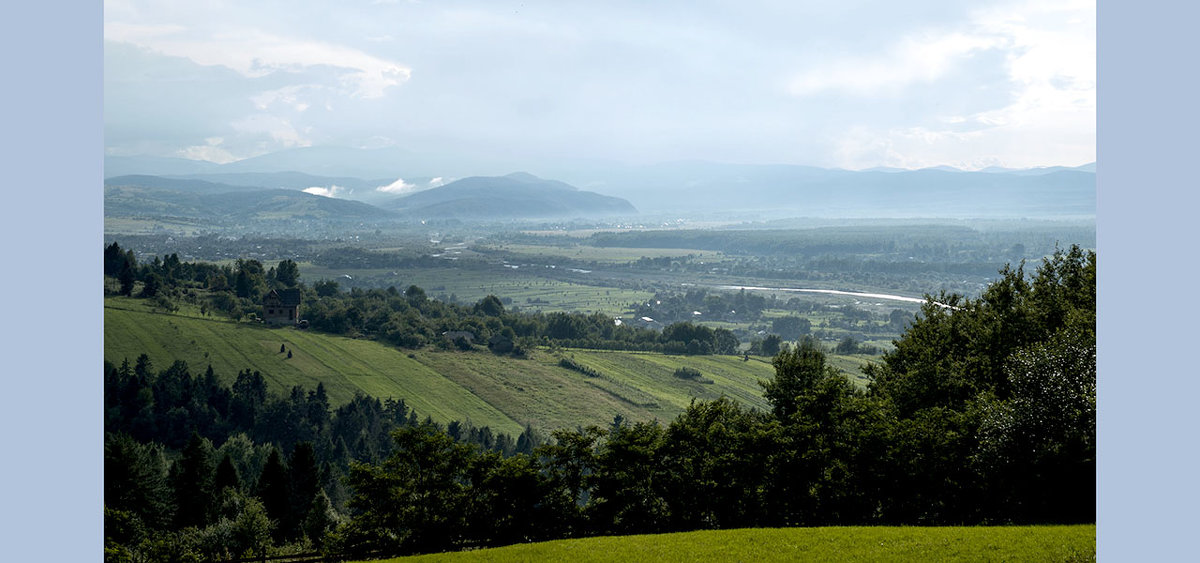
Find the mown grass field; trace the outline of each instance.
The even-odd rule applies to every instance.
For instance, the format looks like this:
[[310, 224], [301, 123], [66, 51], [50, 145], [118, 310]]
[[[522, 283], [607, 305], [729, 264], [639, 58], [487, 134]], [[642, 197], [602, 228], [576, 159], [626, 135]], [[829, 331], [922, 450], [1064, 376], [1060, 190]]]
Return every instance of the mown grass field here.
[[977, 562], [1006, 561], [1079, 562], [1096, 560], [1096, 525], [1070, 526], [970, 527], [837, 527], [723, 530], [654, 535], [587, 538], [518, 545], [464, 552], [425, 555], [386, 560], [392, 562], [488, 562], [533, 561], [612, 562], [648, 561], [667, 562], [721, 561], [761, 562], [770, 561], [911, 561], [918, 562], [963, 561]]
[[[469, 352], [428, 349], [406, 351], [371, 341], [205, 316], [185, 307], [176, 314], [153, 310], [145, 300], [109, 296], [105, 301], [105, 359], [116, 364], [127, 358], [131, 363], [144, 352], [158, 370], [178, 359], [186, 361], [194, 374], [201, 374], [209, 364], [223, 381], [231, 382], [242, 368], [261, 371], [273, 392], [284, 393], [296, 384], [310, 389], [322, 382], [335, 406], [349, 400], [357, 392], [380, 398], [402, 398], [422, 416], [429, 415], [436, 421], [469, 420], [474, 424], [516, 434], [528, 423], [540, 431], [608, 423], [618, 414], [630, 421], [659, 420], [667, 424], [694, 399], [715, 399], [723, 394], [754, 408], [768, 409], [757, 382], [774, 376], [770, 362], [758, 357], [745, 361], [739, 356], [673, 356], [653, 353], [585, 350], [534, 350], [526, 360], [497, 356], [482, 348]], [[591, 377], [558, 365], [564, 356], [599, 372], [599, 377]], [[701, 371], [702, 382], [674, 377], [674, 371], [683, 365]], [[294, 354], [291, 359], [280, 351], [281, 344]]]

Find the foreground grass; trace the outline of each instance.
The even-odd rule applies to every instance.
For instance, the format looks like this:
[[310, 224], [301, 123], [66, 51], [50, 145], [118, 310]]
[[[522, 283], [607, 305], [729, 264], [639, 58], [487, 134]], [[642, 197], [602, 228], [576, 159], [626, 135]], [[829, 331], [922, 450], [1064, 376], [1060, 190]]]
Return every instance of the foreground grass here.
[[484, 561], [681, 561], [922, 561], [1057, 561], [1070, 562], [1095, 560], [1095, 525], [1067, 526], [973, 527], [836, 527], [726, 530], [653, 535], [590, 538], [527, 544], [465, 552], [426, 555], [387, 560], [396, 562]]

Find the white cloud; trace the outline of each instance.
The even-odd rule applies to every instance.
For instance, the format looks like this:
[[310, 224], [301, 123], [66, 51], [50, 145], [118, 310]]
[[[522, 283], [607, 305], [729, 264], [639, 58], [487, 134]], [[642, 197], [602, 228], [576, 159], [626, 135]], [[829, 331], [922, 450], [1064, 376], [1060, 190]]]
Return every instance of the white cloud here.
[[239, 160], [230, 151], [220, 146], [225, 140], [220, 137], [210, 137], [205, 139], [205, 144], [186, 147], [177, 151], [175, 156], [194, 160], [203, 160], [222, 164]]
[[998, 105], [974, 113], [912, 116], [888, 127], [861, 123], [835, 135], [833, 155], [836, 165], [848, 168], [883, 166], [915, 168], [945, 164], [969, 170], [990, 166], [1028, 167], [1055, 164], [1076, 165], [1095, 160], [1096, 78], [1095, 5], [1084, 2], [1057, 3], [1019, 2], [976, 12], [962, 27], [931, 38], [926, 48], [915, 48], [911, 37], [895, 50], [897, 55], [886, 55], [874, 61], [840, 61], [828, 68], [801, 75], [792, 85], [794, 94], [807, 95], [832, 89], [864, 96], [896, 92], [899, 87], [917, 80], [933, 80], [953, 72], [971, 72], [968, 64], [956, 69], [953, 62], [979, 49], [1002, 49], [1007, 92]]
[[340, 69], [338, 86], [351, 96], [362, 98], [381, 98], [387, 89], [407, 81], [411, 75], [410, 69], [398, 63], [380, 58], [347, 46], [319, 41], [284, 37], [249, 28], [227, 29], [210, 33], [203, 29], [191, 29], [177, 24], [140, 24], [106, 20], [104, 27], [104, 39], [134, 44], [168, 55], [187, 58], [201, 65], [218, 65], [230, 68], [248, 77], [260, 77], [279, 71], [299, 71], [313, 67], [324, 66]]
[[278, 104], [297, 112], [302, 112], [310, 108], [310, 103], [303, 101], [300, 95], [306, 90], [310, 90], [315, 87], [302, 85], [293, 85], [282, 88], [263, 92], [251, 98], [257, 109], [263, 111], [270, 109]]
[[417, 185], [408, 183], [403, 178], [399, 178], [394, 182], [385, 186], [380, 186], [376, 188], [376, 191], [394, 194], [405, 194], [421, 190]]
[[448, 183], [441, 177], [432, 178], [428, 184], [428, 187], [431, 188], [439, 187]]
[[316, 186], [303, 189], [303, 192], [315, 195], [332, 198], [340, 197], [351, 192], [352, 191], [341, 186], [333, 185], [327, 187]]
[[296, 129], [288, 119], [270, 114], [254, 114], [238, 120], [231, 124], [232, 128], [239, 133], [255, 135], [266, 135], [274, 142], [284, 147], [298, 147], [311, 146], [312, 142]]
[[931, 82], [941, 77], [978, 51], [1004, 47], [1005, 41], [1001, 38], [952, 32], [939, 35], [925, 34], [905, 38], [880, 57], [868, 58], [861, 57], [838, 60], [801, 73], [792, 79], [789, 90], [795, 96], [807, 96], [832, 90], [862, 96], [871, 96], [896, 93], [903, 87], [916, 82]]

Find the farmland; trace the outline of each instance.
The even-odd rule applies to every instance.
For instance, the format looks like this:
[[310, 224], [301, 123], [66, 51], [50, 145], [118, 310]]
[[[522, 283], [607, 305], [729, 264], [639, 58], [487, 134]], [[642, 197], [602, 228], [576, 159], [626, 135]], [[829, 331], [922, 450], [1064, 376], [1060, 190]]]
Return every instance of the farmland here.
[[[408, 352], [373, 341], [204, 316], [186, 306], [173, 314], [151, 308], [145, 300], [111, 297], [105, 300], [105, 359], [116, 364], [145, 353], [160, 370], [176, 360], [186, 361], [195, 373], [211, 365], [220, 379], [228, 382], [242, 369], [261, 371], [273, 392], [283, 393], [296, 384], [310, 389], [323, 382], [333, 404], [345, 403], [357, 392], [381, 398], [402, 398], [421, 415], [443, 423], [456, 419], [516, 434], [528, 423], [541, 430], [609, 422], [617, 414], [630, 421], [671, 420], [694, 399], [715, 399], [723, 394], [757, 409], [767, 409], [757, 382], [772, 377], [773, 369], [765, 358], [730, 356], [676, 356], [655, 353], [538, 348], [525, 359], [498, 356], [481, 349], [469, 351], [425, 349]], [[862, 378], [857, 369], [868, 357], [830, 356], [830, 362], [846, 371], [853, 381]], [[588, 376], [558, 366], [564, 356], [595, 370], [599, 376]], [[704, 382], [673, 377], [675, 369], [686, 366], [699, 370]], [[293, 354], [280, 353], [281, 345]]]

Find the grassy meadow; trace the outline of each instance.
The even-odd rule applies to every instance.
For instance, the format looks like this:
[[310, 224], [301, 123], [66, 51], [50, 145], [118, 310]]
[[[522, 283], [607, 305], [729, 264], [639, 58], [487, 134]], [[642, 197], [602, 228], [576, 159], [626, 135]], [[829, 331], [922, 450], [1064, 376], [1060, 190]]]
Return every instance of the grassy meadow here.
[[705, 561], [915, 561], [926, 562], [953, 561], [989, 562], [1012, 561], [1080, 562], [1096, 560], [1096, 528], [1094, 524], [1066, 526], [939, 527], [836, 527], [715, 530], [668, 534], [586, 538], [517, 545], [471, 551], [406, 557], [386, 560], [390, 562], [493, 562], [526, 561], [618, 562], [639, 561], [682, 562]]

